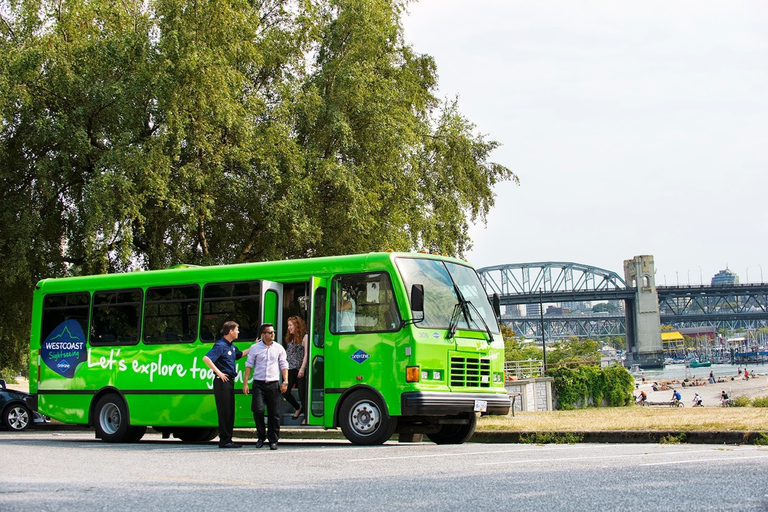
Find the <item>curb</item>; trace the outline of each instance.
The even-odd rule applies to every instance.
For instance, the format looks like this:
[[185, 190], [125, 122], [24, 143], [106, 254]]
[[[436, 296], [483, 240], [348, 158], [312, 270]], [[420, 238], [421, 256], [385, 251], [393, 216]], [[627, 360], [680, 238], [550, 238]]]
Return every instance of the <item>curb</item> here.
[[543, 444], [560, 443], [604, 443], [619, 444], [624, 443], [647, 444], [730, 444], [734, 445], [768, 443], [768, 432], [764, 431], [550, 431], [534, 432], [490, 431], [476, 431], [469, 441], [480, 443], [539, 443]]
[[[768, 444], [768, 431], [645, 431], [632, 430], [628, 431], [542, 431], [536, 432], [514, 431], [476, 431], [468, 442], [477, 443], [542, 444], [596, 443], [603, 444], [620, 444], [624, 443], [643, 444], [710, 444], [745, 445]], [[285, 428], [281, 429], [281, 439], [322, 440], [347, 440], [339, 429], [325, 429], [321, 427]], [[51, 423], [34, 425], [31, 429], [39, 432], [72, 431], [94, 431], [93, 427], [73, 424]], [[235, 429], [235, 438], [250, 439], [256, 437], [255, 429]], [[398, 439], [396, 434], [392, 439]]]

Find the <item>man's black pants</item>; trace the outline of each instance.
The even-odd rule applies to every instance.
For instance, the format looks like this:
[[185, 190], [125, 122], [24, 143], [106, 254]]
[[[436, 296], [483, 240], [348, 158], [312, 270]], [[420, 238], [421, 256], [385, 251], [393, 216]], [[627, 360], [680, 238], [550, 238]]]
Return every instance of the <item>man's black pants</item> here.
[[[269, 443], [277, 443], [280, 431], [280, 417], [282, 402], [282, 396], [280, 392], [278, 381], [268, 382], [254, 380], [252, 390], [252, 409], [257, 431], [258, 439], [263, 440], [268, 440]], [[265, 433], [265, 425], [264, 416], [265, 408], [268, 414], [267, 425], [268, 429]]]
[[234, 410], [235, 406], [234, 389], [234, 378], [230, 377], [227, 382], [222, 381], [219, 377], [214, 378], [213, 387], [218, 415], [219, 431], [219, 444], [222, 445], [232, 442], [234, 423]]

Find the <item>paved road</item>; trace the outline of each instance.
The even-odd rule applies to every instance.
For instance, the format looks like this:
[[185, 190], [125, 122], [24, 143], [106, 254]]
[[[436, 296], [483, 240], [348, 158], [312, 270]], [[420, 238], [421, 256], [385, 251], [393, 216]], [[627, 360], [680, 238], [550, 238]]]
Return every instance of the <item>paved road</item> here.
[[165, 510], [366, 510], [440, 511], [445, 510], [677, 510], [768, 510], [768, 448], [752, 446], [625, 444], [530, 445], [520, 444], [466, 444], [458, 446], [439, 446], [429, 443], [391, 443], [377, 447], [356, 447], [344, 441], [284, 441], [278, 451], [256, 450], [252, 439], [240, 450], [220, 450], [215, 443], [204, 445], [185, 445], [176, 440], [162, 440], [158, 434], [147, 434], [140, 444], [114, 445], [94, 440], [92, 432], [54, 432], [32, 431], [21, 433], [0, 432], [0, 510]]

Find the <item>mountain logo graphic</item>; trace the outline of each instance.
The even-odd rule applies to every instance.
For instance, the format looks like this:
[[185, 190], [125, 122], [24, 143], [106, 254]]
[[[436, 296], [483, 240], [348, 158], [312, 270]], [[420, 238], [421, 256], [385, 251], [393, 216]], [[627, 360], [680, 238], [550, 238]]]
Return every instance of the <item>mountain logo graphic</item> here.
[[46, 366], [60, 375], [67, 378], [73, 378], [79, 364], [86, 361], [87, 354], [84, 331], [77, 320], [71, 319], [63, 322], [52, 330], [41, 344], [40, 354], [43, 362]]

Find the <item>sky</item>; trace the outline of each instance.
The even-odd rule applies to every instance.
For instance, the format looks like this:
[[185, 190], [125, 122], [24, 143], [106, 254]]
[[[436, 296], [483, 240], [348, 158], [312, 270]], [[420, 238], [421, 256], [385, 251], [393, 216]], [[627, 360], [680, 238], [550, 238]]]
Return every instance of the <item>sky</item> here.
[[433, 55], [438, 68], [440, 98], [458, 98], [460, 112], [477, 127], [475, 132], [501, 144], [490, 159], [511, 169], [520, 179], [520, 186], [508, 181], [495, 187], [496, 203], [485, 224], [478, 223], [469, 231], [475, 247], [464, 255], [476, 267], [542, 261], [575, 262], [623, 273], [623, 261], [638, 255], [654, 255], [657, 285], [709, 284], [713, 275], [727, 266], [744, 282], [768, 282], [768, 2], [692, 0], [679, 1], [423, 0], [409, 5], [404, 21], [404, 39], [419, 53]]

